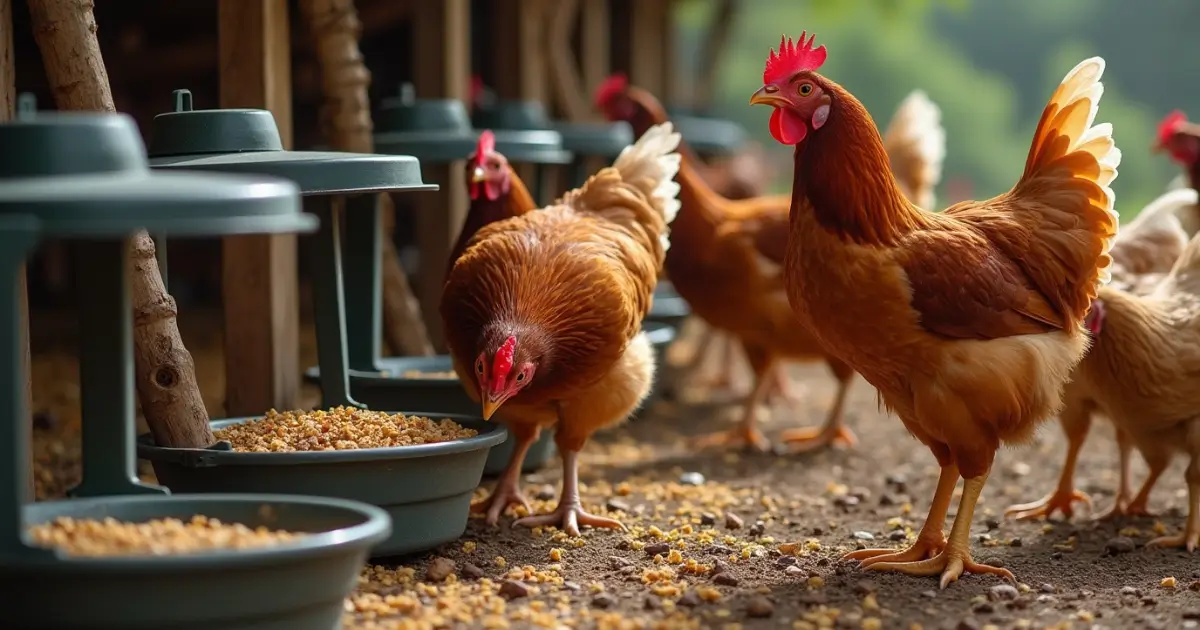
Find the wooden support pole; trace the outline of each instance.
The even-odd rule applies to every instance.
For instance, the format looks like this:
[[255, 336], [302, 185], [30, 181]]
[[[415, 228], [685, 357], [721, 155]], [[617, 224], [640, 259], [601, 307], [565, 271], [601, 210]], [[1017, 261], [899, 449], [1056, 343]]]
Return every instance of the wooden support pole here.
[[[225, 324], [226, 414], [232, 416], [256, 415], [271, 409], [291, 409], [297, 405], [300, 386], [298, 290], [296, 236], [284, 235], [226, 237], [223, 242], [223, 289]], [[218, 0], [219, 98], [221, 108], [258, 108], [270, 110], [276, 120], [284, 148], [291, 149], [293, 127], [291, 93], [290, 35], [287, 0]]]
[[[463, 174], [466, 162], [459, 160], [443, 166], [424, 168], [425, 180], [440, 185], [438, 193], [423, 193], [414, 200], [416, 207], [417, 239], [421, 254], [419, 295], [430, 334], [438, 348], [444, 348], [444, 335], [438, 311], [447, 260], [465, 218], [467, 200]], [[470, 72], [470, 0], [442, 0], [438, 2], [419, 2], [414, 8], [415, 55], [414, 82], [418, 96], [425, 98], [450, 98], [466, 101]]]
[[[371, 76], [364, 64], [359, 45], [362, 25], [358, 18], [353, 0], [300, 0], [300, 10], [315, 40], [318, 63], [321, 69], [324, 99], [321, 122], [330, 146], [337, 150], [365, 153], [374, 152], [373, 129], [368, 91]], [[384, 337], [395, 353], [402, 355], [432, 355], [433, 349], [420, 307], [401, 265], [394, 241], [394, 206], [390, 195], [382, 194], [379, 199], [383, 230], [382, 247]]]
[[584, 0], [582, 8], [581, 23], [581, 68], [584, 85], [589, 94], [611, 73], [611, 46], [612, 38], [611, 9], [609, 0]]
[[629, 79], [631, 83], [656, 95], [666, 103], [667, 99], [666, 89], [667, 85], [665, 70], [668, 47], [663, 37], [663, 25], [666, 19], [668, 0], [643, 0], [633, 9], [631, 20], [631, 34], [628, 44], [631, 48], [630, 55]]
[[[152, 431], [161, 444], [174, 447], [207, 447], [215, 441], [208, 424], [208, 418], [195, 376], [193, 360], [178, 334], [176, 303], [165, 291], [154, 255], [154, 245], [143, 230], [129, 241], [134, 252], [128, 267], [133, 313], [134, 331], [135, 380], [143, 413]], [[40, 50], [57, 107], [61, 110], [115, 111], [108, 78], [97, 39], [91, 0], [28, 0], [34, 35]]]
[[546, 39], [544, 34], [546, 10], [551, 4], [544, 0], [494, 0], [495, 5], [492, 24], [492, 50], [489, 56], [493, 63], [494, 88], [499, 98], [505, 100], [533, 100], [546, 102], [549, 92], [546, 77]]

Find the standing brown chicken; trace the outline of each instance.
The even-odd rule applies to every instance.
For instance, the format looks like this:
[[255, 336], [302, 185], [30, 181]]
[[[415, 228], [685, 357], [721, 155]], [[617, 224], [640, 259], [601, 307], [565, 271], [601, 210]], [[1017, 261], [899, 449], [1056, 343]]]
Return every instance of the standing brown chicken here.
[[620, 154], [611, 168], [604, 169], [545, 209], [495, 222], [478, 230], [454, 265], [444, 288], [440, 309], [454, 366], [469, 394], [480, 402], [485, 420], [497, 413], [517, 439], [513, 458], [490, 500], [489, 520], [494, 523], [506, 505], [525, 502], [519, 490], [519, 470], [525, 454], [543, 427], [555, 427], [555, 439], [563, 462], [563, 485], [558, 507], [550, 514], [520, 519], [517, 524], [532, 526], [553, 524], [576, 536], [581, 525], [622, 528], [619, 521], [589, 514], [582, 507], [578, 490], [578, 453], [594, 431], [625, 419], [649, 394], [655, 369], [653, 350], [641, 328], [668, 248], [668, 227], [678, 211], [678, 185], [672, 181], [679, 168], [678, 135], [669, 123], [653, 128]]

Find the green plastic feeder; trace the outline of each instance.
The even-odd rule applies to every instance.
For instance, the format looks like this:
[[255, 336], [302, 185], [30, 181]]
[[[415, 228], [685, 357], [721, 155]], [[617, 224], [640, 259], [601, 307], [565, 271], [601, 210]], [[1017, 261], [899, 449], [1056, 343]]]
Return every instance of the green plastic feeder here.
[[[238, 452], [228, 450], [163, 448], [155, 446], [149, 433], [138, 437], [138, 455], [152, 463], [157, 478], [175, 492], [255, 492], [292, 495], [302, 488], [306, 493], [368, 503], [382, 508], [396, 525], [391, 534], [371, 551], [373, 557], [389, 557], [428, 550], [461, 537], [466, 528], [472, 494], [478, 485], [489, 450], [506, 439], [507, 431], [497, 423], [487, 423], [476, 416], [437, 414], [436, 418], [449, 418], [480, 433], [474, 437], [441, 443], [385, 448], [274, 453]], [[214, 430], [251, 420], [248, 418], [219, 420], [212, 423]]]
[[[297, 186], [285, 180], [249, 176], [151, 172], [135, 124], [128, 116], [115, 114], [35, 114], [25, 98], [17, 121], [0, 125], [0, 267], [0, 293], [7, 302], [0, 310], [0, 352], [7, 375], [0, 375], [0, 400], [7, 401], [9, 434], [0, 440], [0, 458], [7, 473], [0, 477], [0, 592], [4, 593], [6, 620], [20, 628], [66, 630], [82, 629], [179, 630], [201, 627], [330, 630], [339, 627], [344, 597], [351, 592], [370, 547], [387, 536], [392, 525], [384, 512], [364, 504], [312, 497], [283, 497], [266, 495], [168, 496], [165, 488], [139, 483], [134, 468], [134, 398], [131, 313], [127, 283], [126, 238], [139, 229], [191, 236], [311, 231], [317, 220], [300, 212]], [[28, 377], [23, 366], [17, 295], [17, 271], [41, 237], [79, 240], [80, 357], [84, 479], [69, 500], [32, 503], [25, 453], [31, 442], [24, 392]], [[312, 534], [297, 542], [254, 550], [227, 550], [174, 556], [81, 558], [31, 544], [26, 527], [59, 517], [115, 519], [134, 522], [166, 517], [190, 517], [197, 514]]]
[[733, 154], [747, 142], [747, 133], [740, 124], [728, 120], [694, 115], [681, 109], [671, 109], [668, 116], [687, 144], [700, 155], [705, 157], [728, 156]]

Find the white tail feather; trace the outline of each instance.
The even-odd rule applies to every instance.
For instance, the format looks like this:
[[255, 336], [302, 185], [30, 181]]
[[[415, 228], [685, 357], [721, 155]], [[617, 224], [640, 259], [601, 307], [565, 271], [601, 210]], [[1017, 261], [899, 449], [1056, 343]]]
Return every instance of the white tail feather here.
[[[621, 174], [622, 180], [637, 185], [651, 200], [652, 206], [661, 213], [668, 226], [675, 219], [681, 205], [678, 196], [681, 187], [674, 180], [680, 168], [681, 157], [677, 150], [681, 140], [680, 135], [669, 121], [650, 128], [633, 144], [623, 149], [612, 166]], [[669, 247], [669, 228], [661, 236], [664, 250]]]
[[946, 153], [946, 134], [941, 122], [941, 110], [924, 92], [918, 89], [910, 93], [899, 105], [886, 132], [885, 145], [893, 146], [911, 159], [915, 159], [920, 165], [919, 181], [913, 184], [920, 188], [911, 192], [916, 197], [912, 201], [922, 207], [933, 210], [935, 201], [933, 190], [940, 181]]

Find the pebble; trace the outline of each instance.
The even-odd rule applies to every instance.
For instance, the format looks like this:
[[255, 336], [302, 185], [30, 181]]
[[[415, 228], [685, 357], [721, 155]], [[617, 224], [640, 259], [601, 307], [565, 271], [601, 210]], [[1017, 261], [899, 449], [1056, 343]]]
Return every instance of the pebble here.
[[860, 501], [858, 497], [851, 495], [837, 496], [833, 501], [834, 505], [843, 509], [844, 510], [848, 510], [859, 505]]
[[1053, 593], [1056, 591], [1056, 587], [1049, 583], [1044, 583], [1040, 585], [1039, 590], [1044, 593]]
[[981, 543], [986, 543], [992, 541], [992, 537], [989, 533], [984, 533], [977, 536], [977, 542]]
[[894, 496], [886, 492], [880, 495], [879, 502], [879, 506], [892, 506], [897, 504], [898, 502]]
[[875, 539], [875, 537], [872, 533], [865, 531], [854, 531], [853, 536], [856, 540], [867, 541], [871, 541]]
[[737, 578], [724, 572], [723, 572], [713, 576], [713, 582], [716, 584], [726, 586], [738, 586], [740, 582]]
[[791, 556], [782, 556], [775, 561], [778, 566], [786, 567], [794, 565], [799, 561], [795, 557]]
[[705, 484], [705, 479], [704, 475], [698, 472], [685, 472], [680, 475], [680, 483], [684, 485], [695, 486], [699, 486]]
[[1123, 586], [1119, 591], [1121, 595], [1126, 596], [1141, 596], [1141, 590], [1135, 587], [1131, 586]]
[[630, 508], [628, 504], [620, 499], [610, 498], [606, 503], [606, 509], [611, 512], [618, 511], [628, 513], [630, 512]]
[[711, 526], [715, 525], [716, 521], [716, 517], [714, 514], [705, 512], [706, 513], [702, 513], [700, 522], [702, 526]]
[[892, 541], [899, 541], [907, 539], [907, 534], [903, 529], [898, 529], [891, 532], [888, 537]]
[[1014, 587], [1008, 584], [999, 584], [991, 587], [988, 592], [988, 598], [993, 601], [1009, 601], [1016, 600], [1020, 595], [1018, 590]]
[[1110, 555], [1115, 555], [1132, 552], [1135, 548], [1135, 544], [1133, 540], [1127, 537], [1122, 536], [1118, 536], [1107, 541], [1105, 547], [1106, 552]]
[[937, 597], [937, 592], [933, 590], [928, 590], [921, 592], [921, 596], [932, 599]]
[[1018, 537], [1014, 537], [1009, 543], [1009, 547], [1022, 547], [1023, 543], [1022, 539]]
[[728, 570], [728, 565], [724, 561], [720, 559], [716, 559], [713, 564], [712, 568], [710, 569], [709, 573], [714, 576], [720, 573], [722, 573]]
[[678, 605], [693, 608], [700, 605], [702, 603], [698, 595], [693, 591], [689, 590], [682, 595], [676, 602]]
[[456, 565], [454, 561], [443, 557], [435, 557], [430, 563], [426, 570], [425, 576], [427, 581], [434, 582], [442, 582], [455, 571]]
[[985, 520], [985, 524], [989, 532], [998, 529], [1001, 523], [996, 519], [990, 517]]
[[669, 543], [663, 542], [646, 545], [643, 549], [645, 554], [652, 557], [658, 555], [665, 555], [669, 553], [670, 549]]
[[1062, 552], [1057, 551], [1050, 554], [1050, 559], [1053, 560], [1060, 560], [1063, 556]]
[[520, 582], [512, 580], [504, 580], [499, 587], [499, 594], [510, 599], [526, 598], [529, 594], [529, 588], [524, 584]]
[[578, 592], [583, 588], [578, 583], [571, 581], [564, 581], [562, 586], [566, 589], [573, 592]]
[[765, 523], [762, 521], [756, 521], [756, 523], [748, 529], [748, 535], [752, 537], [757, 537], [762, 536], [765, 532]]
[[556, 491], [553, 485], [546, 484], [539, 487], [535, 494], [535, 498], [539, 500], [544, 500], [546, 501], [554, 499], [556, 495]]
[[594, 606], [598, 608], [605, 609], [612, 607], [617, 603], [617, 598], [611, 594], [606, 592], [602, 592], [597, 594], [592, 598], [591, 603]]
[[958, 623], [955, 627], [955, 630], [980, 630], [980, 626], [978, 622], [973, 619], [968, 618], [960, 621]]
[[800, 567], [795, 565], [790, 565], [785, 568], [785, 573], [790, 576], [797, 577], [805, 575], [806, 571]]
[[614, 569], [621, 569], [627, 567], [632, 566], [633, 562], [626, 558], [619, 556], [610, 556], [609, 559], [610, 566]]
[[485, 573], [481, 568], [474, 564], [468, 562], [464, 564], [461, 573], [464, 578], [473, 579], [479, 579], [484, 577]]
[[746, 606], [746, 613], [748, 617], [755, 618], [767, 618], [772, 616], [774, 612], [774, 605], [766, 597], [760, 596], [756, 596], [749, 599]]
[[707, 547], [706, 552], [711, 555], [723, 556], [727, 556], [735, 552], [732, 548], [718, 544], [713, 544]]
[[888, 485], [895, 487], [898, 492], [906, 492], [906, 479], [903, 475], [896, 473], [891, 473], [886, 476], [885, 481]]
[[727, 529], [738, 529], [743, 526], [744, 522], [736, 513], [727, 510], [724, 515], [724, 524]]

